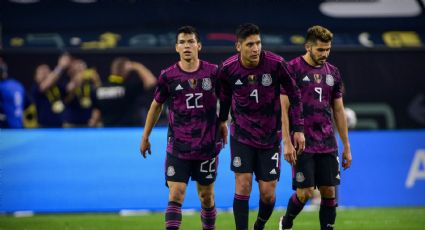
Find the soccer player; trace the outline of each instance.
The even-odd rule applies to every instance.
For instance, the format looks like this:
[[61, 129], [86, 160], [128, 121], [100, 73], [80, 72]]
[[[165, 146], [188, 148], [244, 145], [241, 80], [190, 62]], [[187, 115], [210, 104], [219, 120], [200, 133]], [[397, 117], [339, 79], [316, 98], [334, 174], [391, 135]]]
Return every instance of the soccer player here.
[[23, 114], [25, 107], [25, 101], [26, 95], [25, 90], [22, 83], [12, 78], [8, 74], [8, 70], [6, 62], [0, 57], [0, 128], [23, 128]]
[[195, 28], [190, 26], [183, 26], [177, 31], [175, 48], [180, 57], [180, 61], [161, 72], [153, 101], [149, 110], [140, 147], [141, 154], [145, 157], [147, 152], [151, 155], [151, 147], [149, 136], [160, 115], [164, 103], [170, 98], [169, 111], [169, 131], [167, 147], [166, 168], [165, 176], [167, 185], [169, 189], [168, 205], [165, 215], [166, 229], [179, 229], [182, 220], [181, 209], [188, 181], [190, 177], [197, 182], [197, 189], [202, 208], [201, 213], [201, 218], [203, 229], [215, 229], [216, 212], [214, 198], [214, 183], [217, 173], [218, 155], [223, 143], [218, 137], [217, 98], [217, 66], [198, 59], [198, 53], [201, 49], [200, 37]]
[[[263, 229], [273, 211], [275, 203], [275, 190], [280, 174], [280, 139], [281, 119], [279, 98], [281, 85], [287, 91], [296, 115], [301, 115], [301, 109], [300, 92], [287, 70], [287, 66], [282, 57], [267, 51], [262, 51], [259, 26], [248, 23], [239, 26], [236, 32], [236, 47], [238, 54], [232, 56], [222, 63], [219, 71], [220, 91], [220, 130], [227, 130], [226, 121], [231, 106], [231, 136], [230, 140], [231, 150], [231, 168], [234, 172], [236, 185], [233, 206], [234, 219], [238, 230], [248, 228], [249, 198], [252, 188], [252, 178], [254, 172], [259, 185], [260, 195], [258, 216], [253, 229]], [[303, 119], [299, 116], [293, 119], [293, 128], [302, 135], [303, 125]], [[285, 159], [293, 161], [296, 155], [295, 150], [290, 150], [291, 146], [285, 146]], [[300, 148], [303, 148], [304, 143], [300, 143]]]
[[[303, 208], [308, 199], [312, 197], [314, 188], [318, 187], [322, 197], [319, 214], [321, 229], [333, 229], [335, 221], [337, 203], [335, 197], [335, 187], [340, 181], [338, 150], [332, 120], [333, 116], [344, 147], [342, 155], [342, 165], [344, 169], [350, 168], [352, 160], [342, 96], [343, 92], [343, 83], [338, 69], [326, 61], [330, 52], [333, 34], [327, 29], [321, 26], [312, 26], [307, 32], [305, 47], [306, 53], [302, 56], [295, 58], [289, 62], [289, 68], [301, 91], [303, 108], [305, 137], [307, 145], [304, 151], [300, 154], [293, 168], [293, 187], [296, 191], [289, 200], [286, 213], [281, 219], [280, 229], [291, 229], [295, 218]], [[290, 102], [287, 96], [281, 95], [282, 113], [287, 115]], [[287, 123], [286, 116], [282, 116], [283, 123]]]

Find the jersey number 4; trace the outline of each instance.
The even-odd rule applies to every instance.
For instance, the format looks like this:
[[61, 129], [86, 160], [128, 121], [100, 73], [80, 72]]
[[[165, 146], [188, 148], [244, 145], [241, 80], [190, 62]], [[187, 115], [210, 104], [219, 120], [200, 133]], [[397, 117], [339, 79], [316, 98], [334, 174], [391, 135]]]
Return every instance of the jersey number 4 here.
[[250, 96], [255, 98], [256, 103], [260, 102], [259, 101], [258, 96], [258, 91], [259, 90], [255, 89], [250, 93]]
[[189, 94], [185, 94], [186, 98], [186, 103], [187, 109], [202, 108], [203, 108], [203, 106], [200, 102], [201, 97], [202, 99], [203, 93], [191, 93]]

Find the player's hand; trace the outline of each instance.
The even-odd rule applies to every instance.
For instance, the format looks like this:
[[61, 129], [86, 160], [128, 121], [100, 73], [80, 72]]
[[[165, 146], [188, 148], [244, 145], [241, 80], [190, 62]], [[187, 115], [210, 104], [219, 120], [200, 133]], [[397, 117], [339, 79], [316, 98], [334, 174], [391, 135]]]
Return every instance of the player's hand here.
[[228, 134], [228, 129], [226, 121], [222, 122], [220, 122], [219, 127], [219, 131], [221, 135], [222, 139], [223, 137], [224, 144], [227, 144]]
[[295, 165], [297, 157], [296, 151], [291, 141], [289, 141], [284, 143], [284, 159], [289, 163], [292, 165]]
[[294, 135], [294, 146], [297, 152], [297, 154], [299, 154], [303, 152], [305, 148], [305, 137], [303, 132], [295, 132]]
[[349, 146], [344, 146], [344, 148], [342, 156], [342, 166], [344, 169], [344, 170], [349, 168], [350, 167], [352, 163], [352, 159], [351, 150]]
[[66, 68], [70, 65], [72, 60], [71, 61], [71, 56], [67, 53], [65, 53], [61, 55], [58, 60], [58, 66], [62, 68]]
[[150, 155], [151, 153], [151, 145], [149, 139], [147, 138], [142, 137], [141, 143], [140, 146], [140, 152], [145, 159], [146, 157], [146, 153], [147, 151]]

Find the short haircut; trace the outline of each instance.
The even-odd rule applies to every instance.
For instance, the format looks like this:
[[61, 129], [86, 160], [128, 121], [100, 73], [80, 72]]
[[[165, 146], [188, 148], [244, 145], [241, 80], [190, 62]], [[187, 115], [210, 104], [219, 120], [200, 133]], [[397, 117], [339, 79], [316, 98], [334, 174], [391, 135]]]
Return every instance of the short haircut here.
[[333, 34], [331, 31], [324, 27], [317, 25], [314, 26], [310, 27], [307, 31], [306, 39], [306, 43], [310, 42], [315, 43], [316, 43], [318, 39], [319, 41], [327, 43], [327, 42], [331, 42], [333, 38]]
[[248, 37], [252, 35], [258, 35], [260, 34], [260, 30], [258, 26], [252, 23], [244, 23], [246, 24], [239, 25], [236, 31], [236, 35], [237, 41], [245, 40]]
[[194, 34], [197, 41], [198, 42], [200, 42], [200, 37], [198, 32], [195, 27], [187, 25], [185, 26], [183, 26], [178, 29], [176, 35], [176, 44], [178, 41], [178, 35], [182, 33], [185, 34]]
[[120, 75], [120, 76], [124, 75], [125, 71], [125, 67], [126, 63], [130, 61], [130, 59], [126, 57], [117, 57], [112, 61], [111, 68], [111, 74]]

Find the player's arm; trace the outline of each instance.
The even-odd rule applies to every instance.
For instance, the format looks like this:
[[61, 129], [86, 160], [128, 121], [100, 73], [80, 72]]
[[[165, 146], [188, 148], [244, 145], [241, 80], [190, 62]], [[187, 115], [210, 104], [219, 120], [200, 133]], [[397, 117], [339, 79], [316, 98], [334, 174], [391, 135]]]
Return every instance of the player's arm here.
[[342, 97], [334, 99], [332, 107], [333, 107], [333, 112], [336, 125], [340, 137], [344, 146], [343, 150], [342, 159], [342, 166], [345, 170], [351, 166], [352, 160], [350, 145], [348, 135], [348, 130], [346, 118], [344, 108]]
[[138, 75], [143, 83], [145, 89], [149, 89], [155, 86], [155, 85], [157, 81], [155, 77], [151, 71], [145, 66], [142, 64], [138, 62], [134, 62], [134, 60], [131, 64], [132, 69], [137, 72]]
[[159, 118], [162, 111], [163, 106], [164, 105], [159, 103], [155, 100], [153, 100], [153, 101], [148, 112], [144, 128], [144, 130], [141, 141], [140, 146], [140, 153], [144, 156], [142, 157], [146, 158], [146, 150], [150, 155], [151, 153], [151, 147], [149, 139], [149, 137], [153, 128], [157, 122]]
[[45, 92], [58, 81], [59, 78], [64, 71], [70, 64], [71, 60], [71, 56], [68, 54], [62, 54], [58, 60], [58, 63], [54, 70], [50, 72], [46, 78], [40, 83], [39, 88], [40, 92]]
[[281, 63], [281, 85], [286, 93], [288, 97], [290, 103], [291, 125], [292, 131], [297, 132], [304, 132], [304, 127], [303, 110], [301, 98], [301, 92], [292, 76], [292, 75], [286, 63], [283, 60]]
[[100, 123], [101, 117], [101, 111], [97, 108], [93, 108], [91, 114], [91, 116], [88, 122], [88, 126], [91, 127], [95, 127]]
[[281, 110], [282, 130], [282, 134], [284, 149], [284, 159], [290, 163], [292, 165], [294, 165], [296, 161], [296, 151], [291, 141], [289, 130], [289, 117], [288, 113], [290, 105], [290, 103], [287, 95], [281, 94], [280, 97]]
[[229, 116], [229, 114], [231, 103], [231, 95], [232, 93], [231, 88], [229, 84], [225, 79], [226, 75], [223, 69], [221, 68], [220, 68], [218, 73], [219, 95], [220, 108], [219, 115], [219, 131], [220, 131], [223, 138], [225, 144], [227, 144], [228, 129], [227, 128], [227, 120]]

